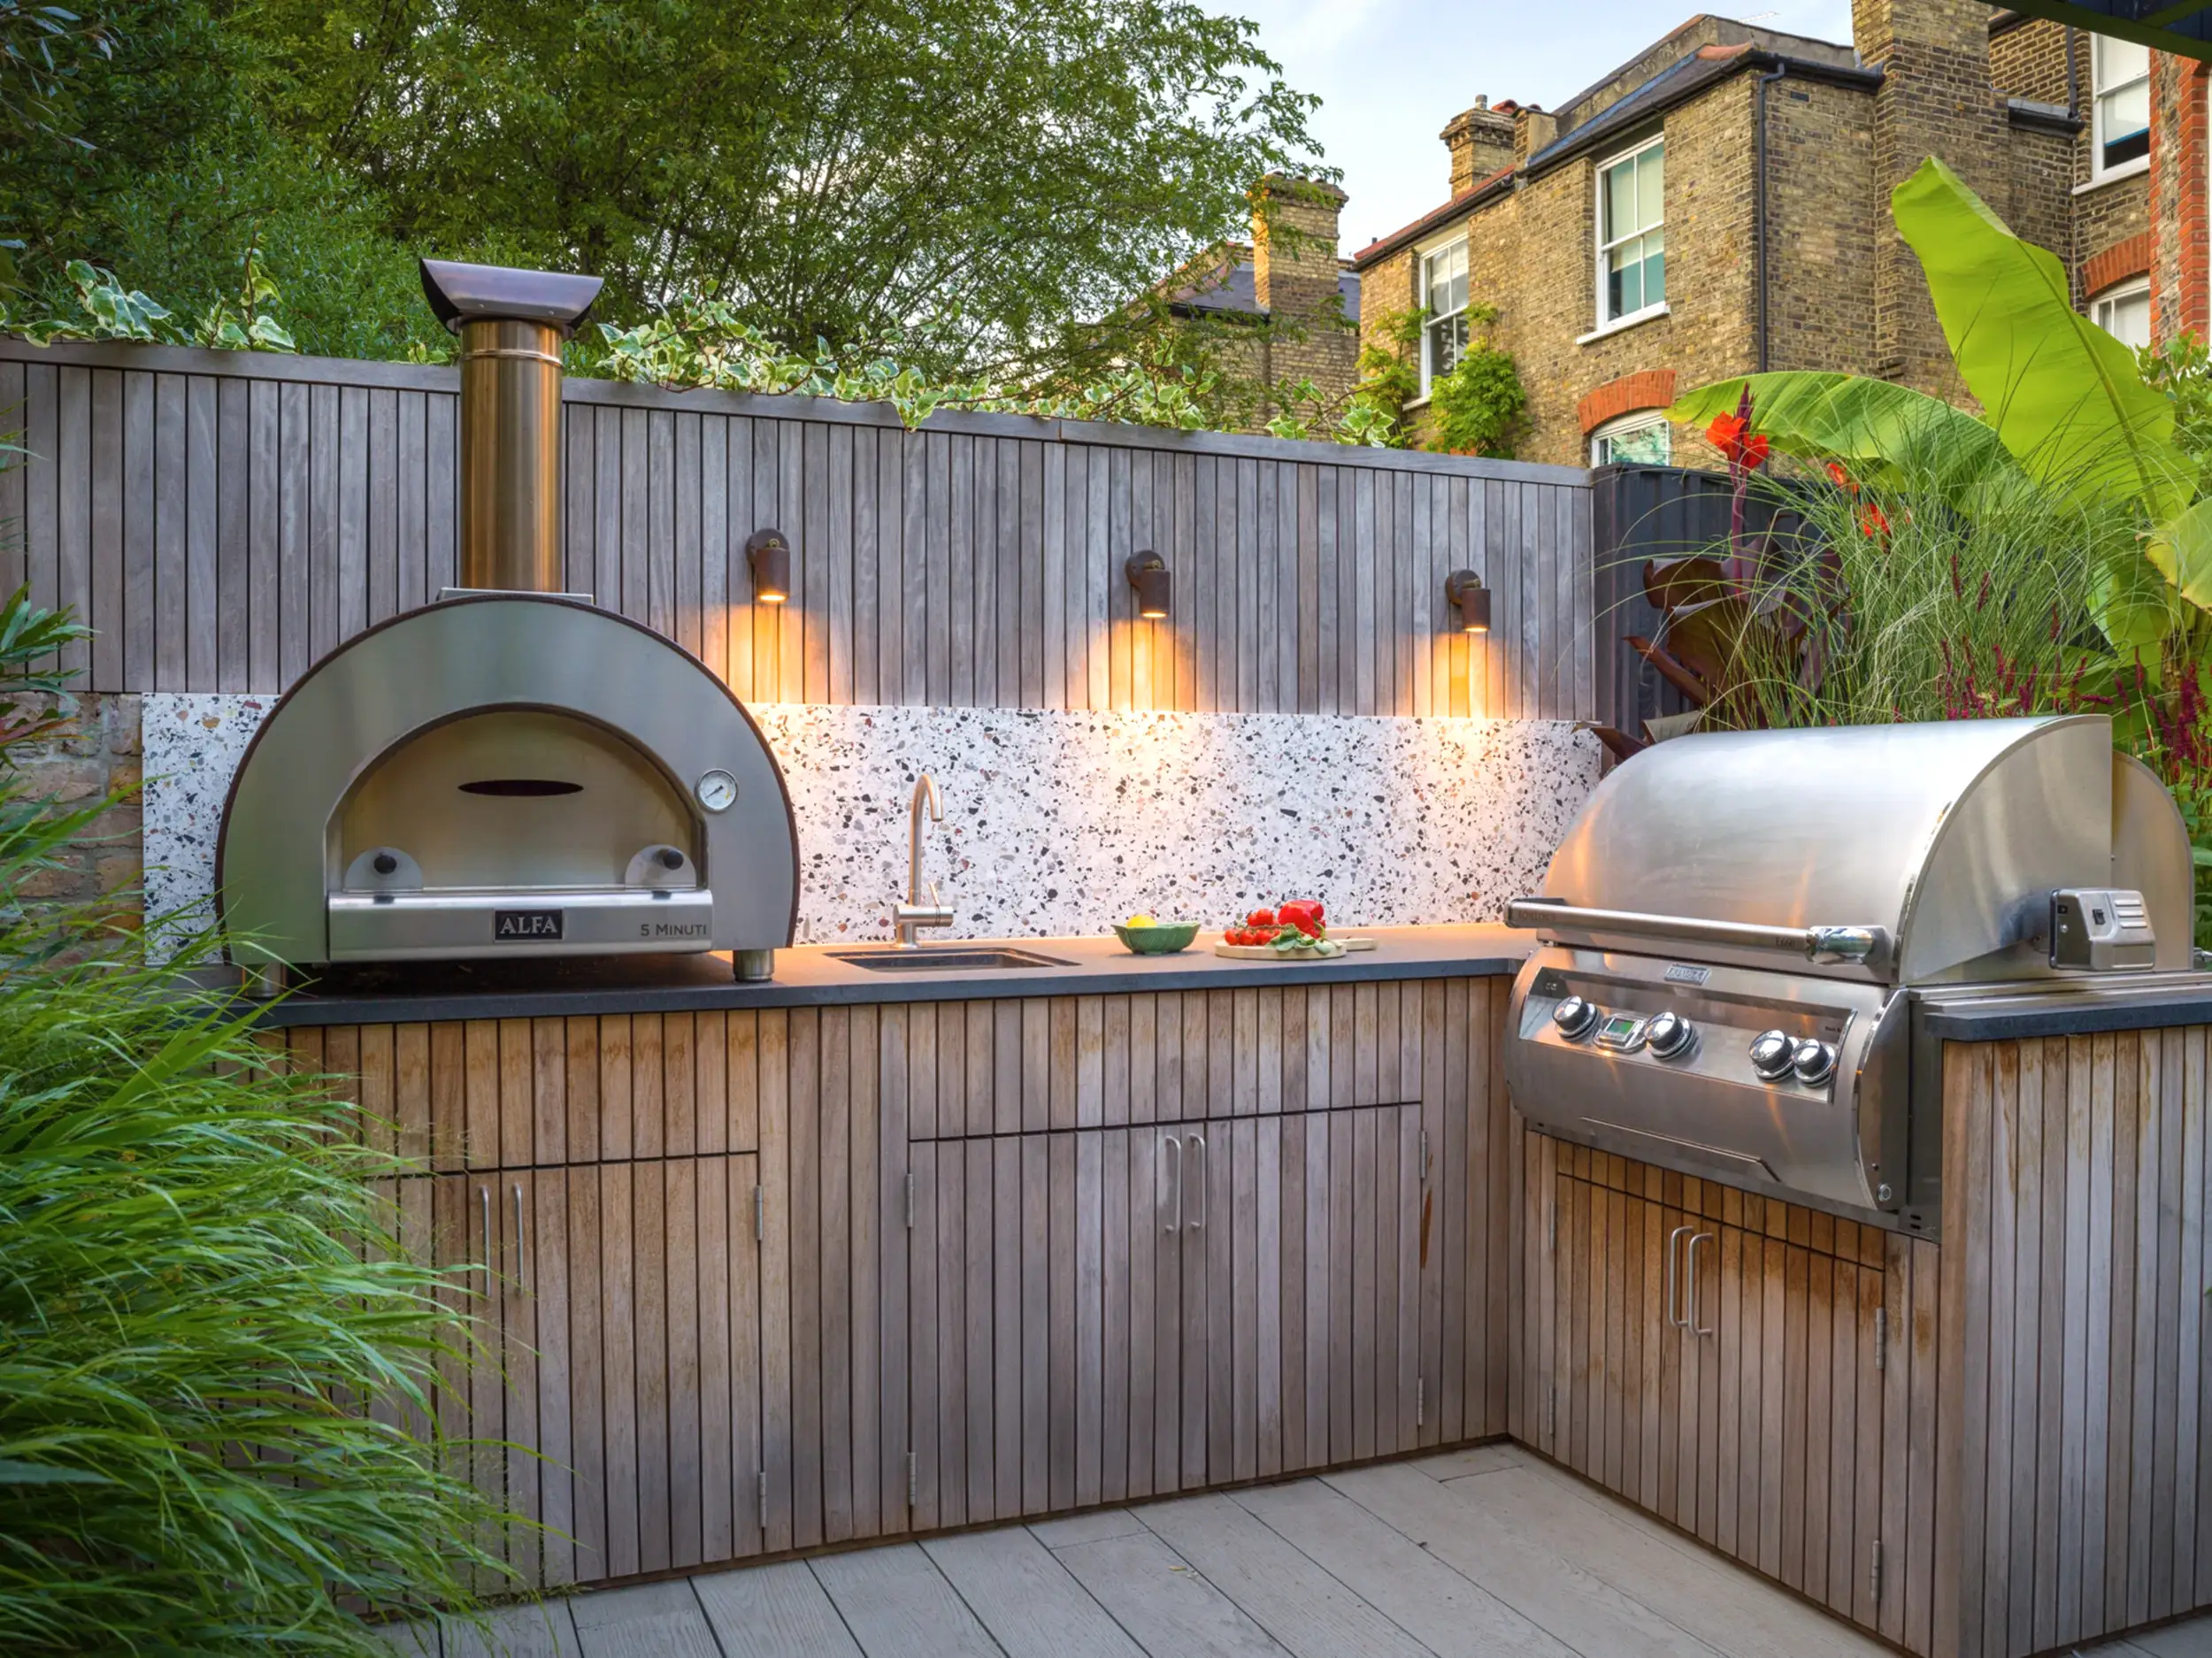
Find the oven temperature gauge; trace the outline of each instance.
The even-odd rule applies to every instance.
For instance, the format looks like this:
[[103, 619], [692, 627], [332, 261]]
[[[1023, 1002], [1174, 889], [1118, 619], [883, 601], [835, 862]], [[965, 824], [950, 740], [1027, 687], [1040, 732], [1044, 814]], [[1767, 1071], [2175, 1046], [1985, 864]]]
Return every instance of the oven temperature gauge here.
[[728, 771], [715, 769], [708, 771], [699, 778], [695, 787], [695, 796], [703, 809], [711, 813], [721, 813], [734, 804], [738, 796], [738, 783]]

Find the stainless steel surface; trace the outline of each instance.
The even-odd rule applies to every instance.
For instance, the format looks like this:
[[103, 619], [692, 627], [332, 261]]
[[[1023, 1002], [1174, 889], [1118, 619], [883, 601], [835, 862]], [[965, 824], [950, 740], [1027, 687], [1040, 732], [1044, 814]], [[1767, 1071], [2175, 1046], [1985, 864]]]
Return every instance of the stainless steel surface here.
[[1691, 1321], [1681, 1313], [1681, 1239], [1689, 1232], [1697, 1232], [1697, 1227], [1676, 1227], [1666, 1238], [1666, 1322], [1679, 1330]]
[[[309, 670], [259, 729], [234, 783], [218, 853], [219, 902], [233, 960], [242, 963], [687, 949], [767, 951], [790, 943], [797, 894], [797, 840], [778, 765], [750, 718], [710, 672], [670, 642], [612, 613], [565, 601], [511, 594], [455, 600], [408, 613], [356, 638]], [[629, 880], [640, 852], [664, 846], [682, 851], [687, 864], [637, 887]], [[719, 770], [737, 784], [728, 809], [707, 813], [692, 798], [695, 779]], [[403, 852], [421, 871], [418, 889], [373, 878], [378, 850]], [[498, 925], [502, 912], [557, 912], [558, 933]]]
[[[1696, 984], [1668, 977], [1675, 961], [1624, 952], [1550, 947], [1532, 956], [1517, 979], [1507, 1035], [1506, 1071], [1515, 1103], [1535, 1127], [1631, 1156], [1858, 1213], [1875, 1211], [1882, 1115], [1904, 1104], [1883, 1093], [1892, 1073], [1870, 1050], [1878, 1034], [1901, 1044], [1905, 1030], [1881, 1017], [1901, 990], [1800, 972], [1793, 975], [1715, 963]], [[1643, 1026], [1669, 1012], [1697, 1027], [1698, 1040], [1686, 1055], [1662, 1056], [1647, 1041], [1626, 1050], [1569, 1038], [1555, 1025], [1553, 1009], [1573, 994], [1600, 1009], [1597, 1030], [1619, 1018]], [[1792, 1069], [1796, 1046], [1809, 1039], [1833, 1045], [1839, 1055], [1833, 1073], [1807, 1084]], [[1780, 1071], [1765, 1078], [1754, 1064], [1753, 1046], [1770, 1032], [1780, 1037]], [[1863, 1143], [1862, 1114], [1876, 1125], [1876, 1135]]]
[[2147, 902], [2140, 892], [2113, 888], [2089, 889], [2071, 888], [2054, 892], [2050, 899], [2049, 961], [2055, 968], [2104, 971], [2150, 969], [2155, 965], [2157, 952]]
[[733, 953], [733, 978], [741, 982], [752, 983], [767, 981], [774, 978], [775, 953], [772, 949], [741, 949]]
[[[1180, 1227], [1182, 1181], [1181, 1148], [1179, 1137], [1166, 1134], [1161, 1140], [1162, 1178], [1170, 1181], [1170, 1201], [1162, 1206], [1168, 1217], [1164, 1224], [1164, 1231], [1170, 1235], [1178, 1232]], [[1171, 1170], [1167, 1155], [1171, 1151], [1174, 1154]]]
[[491, 1198], [488, 1185], [479, 1187], [481, 1219], [481, 1236], [483, 1256], [481, 1266], [482, 1294], [488, 1301], [492, 1293], [495, 1252], [494, 1247], [491, 1215]]
[[[1187, 1136], [1185, 1151], [1185, 1169], [1195, 1184], [1196, 1200], [1194, 1217], [1187, 1222], [1187, 1230], [1202, 1231], [1207, 1218], [1208, 1208], [1204, 1163], [1206, 1143], [1202, 1136], [1194, 1133]], [[1179, 1210], [1180, 1206], [1181, 1182], [1179, 1176]]]
[[[1760, 965], [1801, 948], [1796, 934], [1819, 926], [1884, 927], [1893, 940], [1887, 962], [1816, 963], [1823, 973], [1896, 983], [2008, 977], [2052, 971], [2027, 942], [2038, 917], [2021, 910], [2022, 895], [2070, 885], [2124, 884], [2112, 875], [2112, 754], [2108, 720], [2085, 717], [1693, 734], [1647, 748], [1601, 781], [1552, 861], [1542, 894], [1580, 909], [1751, 926], [1768, 938], [1746, 945], [1710, 933], [1700, 944], [1700, 959]], [[1555, 941], [1640, 948], [1658, 929], [1536, 922]]]
[[1548, 934], [1605, 935], [1634, 938], [1686, 946], [1724, 946], [1748, 951], [1775, 952], [1807, 961], [1876, 965], [1886, 956], [1889, 936], [1880, 926], [1778, 926], [1656, 913], [1586, 908], [1548, 898], [1516, 898], [1506, 904], [1507, 925], [1542, 930]]
[[706, 888], [595, 891], [529, 888], [396, 894], [338, 892], [329, 894], [326, 909], [327, 960], [339, 962], [466, 959], [491, 955], [628, 954], [701, 950], [715, 948], [716, 895]]
[[910, 802], [910, 869], [907, 897], [894, 908], [894, 948], [910, 950], [918, 948], [918, 932], [920, 928], [950, 926], [955, 918], [950, 910], [940, 903], [934, 883], [929, 885], [926, 904], [923, 897], [922, 825], [926, 804], [931, 821], [942, 822], [943, 813], [941, 800], [932, 776], [925, 771], [918, 778]]
[[422, 288], [436, 317], [460, 339], [459, 572], [462, 587], [553, 594], [561, 590], [561, 345], [589, 309], [602, 287], [598, 278], [426, 260], [421, 262]]
[[914, 973], [1005, 969], [1031, 969], [1064, 967], [1071, 964], [1063, 959], [1018, 950], [994, 948], [964, 949], [957, 947], [909, 948], [911, 953], [895, 946], [879, 949], [833, 953], [833, 958], [874, 971]]
[[1712, 1246], [1717, 1251], [1717, 1234], [1700, 1231], [1693, 1235], [1686, 1247], [1686, 1262], [1689, 1289], [1689, 1307], [1684, 1327], [1698, 1337], [1713, 1337], [1716, 1333], [1716, 1327], [1704, 1324], [1701, 1316], [1697, 1250], [1701, 1245]]
[[2136, 758], [2116, 752], [2113, 756], [2110, 886], [2141, 891], [2156, 938], [2154, 968], [2165, 971], [2188, 971], [2193, 963], [2194, 888], [2193, 868], [2187, 830], [2174, 798], [2149, 769]]
[[515, 1244], [515, 1282], [518, 1289], [527, 1289], [522, 1186], [516, 1182], [511, 1187]]
[[561, 590], [561, 328], [550, 323], [494, 318], [465, 321], [460, 329], [459, 576], [464, 587], [550, 593]]
[[1989, 990], [2101, 995], [2131, 964], [2185, 966], [2193, 874], [2177, 811], [2147, 771], [2113, 757], [2109, 722], [2100, 716], [2043, 719], [1694, 735], [1648, 748], [1600, 784], [1553, 859], [1540, 898], [1513, 902], [1507, 917], [1548, 941], [1517, 979], [1504, 1067], [1517, 1107], [1545, 1132], [1889, 1225], [1931, 1233], [1940, 1220], [1940, 1065], [1912, 1014], [1923, 999]]

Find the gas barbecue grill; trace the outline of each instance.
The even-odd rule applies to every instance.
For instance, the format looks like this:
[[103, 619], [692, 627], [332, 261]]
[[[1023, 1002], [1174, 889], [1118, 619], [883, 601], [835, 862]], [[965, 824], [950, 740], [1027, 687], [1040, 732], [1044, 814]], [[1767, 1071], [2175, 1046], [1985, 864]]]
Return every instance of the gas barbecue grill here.
[[1913, 1038], [1914, 1009], [1939, 999], [2072, 987], [2095, 993], [2190, 969], [2193, 900], [2190, 846], [2175, 803], [2146, 767], [2114, 752], [2108, 719], [2088, 716], [1689, 735], [1655, 746], [1617, 768], [1594, 792], [1552, 860], [1541, 894], [1512, 902], [1507, 918], [1543, 940], [1516, 980], [1504, 1066], [1515, 1104], [1536, 1128], [1643, 1161], [1778, 1194], [1896, 1228], [1933, 1232], [1940, 1215], [1940, 1051]]
[[580, 595], [560, 593], [560, 345], [598, 292], [597, 280], [425, 261], [423, 283], [435, 311], [461, 338], [460, 492], [462, 587], [349, 640], [309, 670], [263, 723], [233, 782], [218, 854], [219, 906], [230, 957], [266, 989], [293, 966], [340, 963], [729, 949], [740, 977], [766, 977], [794, 930], [799, 877], [795, 830], [780, 767], [749, 714], [717, 678], [674, 643]]

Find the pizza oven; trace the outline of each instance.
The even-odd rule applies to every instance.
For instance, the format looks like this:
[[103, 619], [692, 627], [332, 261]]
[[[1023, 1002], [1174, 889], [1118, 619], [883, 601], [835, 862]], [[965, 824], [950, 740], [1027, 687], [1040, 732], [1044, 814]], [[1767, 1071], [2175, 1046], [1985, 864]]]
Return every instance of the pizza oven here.
[[665, 638], [578, 595], [559, 592], [559, 347], [597, 294], [596, 280], [424, 261], [425, 292], [461, 342], [460, 493], [462, 586], [348, 641], [311, 668], [265, 720], [242, 761], [227, 803], [216, 867], [220, 921], [230, 958], [266, 986], [289, 971], [333, 963], [730, 950], [740, 977], [768, 977], [774, 949], [792, 941], [798, 888], [797, 838], [780, 767], [746, 709], [702, 664]]

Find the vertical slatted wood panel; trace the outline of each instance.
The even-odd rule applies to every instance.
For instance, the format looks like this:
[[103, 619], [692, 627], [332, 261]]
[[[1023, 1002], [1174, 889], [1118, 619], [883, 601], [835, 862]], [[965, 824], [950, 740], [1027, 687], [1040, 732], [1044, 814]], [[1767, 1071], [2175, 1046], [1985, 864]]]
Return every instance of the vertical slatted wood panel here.
[[1937, 1357], [1946, 1377], [1947, 1409], [1939, 1415], [1935, 1530], [1956, 1534], [1958, 1593], [1945, 1591], [1942, 1562], [1930, 1617], [1938, 1649], [2000, 1658], [2085, 1641], [2212, 1605], [2212, 1537], [2205, 1525], [2212, 1471], [2201, 1427], [2212, 1402], [2201, 1345], [2208, 1266], [2204, 1224], [2207, 1030], [2193, 1027], [1950, 1047], [1946, 1055], [1945, 1274]]
[[1524, 1265], [1517, 1357], [1518, 1439], [1714, 1547], [1914, 1652], [1931, 1653], [1939, 1524], [1933, 1520], [1936, 1249], [1855, 1223], [1532, 1133], [1522, 1148]]
[[[1588, 486], [1570, 469], [984, 417], [956, 417], [909, 434], [870, 409], [575, 382], [567, 390], [564, 488], [566, 584], [672, 637], [750, 701], [1571, 718], [1594, 715]], [[24, 530], [18, 565], [39, 603], [74, 605], [98, 632], [83, 665], [91, 691], [280, 690], [343, 638], [430, 597], [454, 580], [456, 402], [451, 371], [103, 345], [0, 343], [0, 408], [18, 408], [31, 462], [0, 478], [0, 517]], [[794, 545], [797, 588], [787, 606], [754, 606], [744, 541], [772, 525]], [[1175, 616], [1138, 620], [1122, 564], [1138, 549], [1158, 550], [1175, 573]], [[1494, 589], [1493, 633], [1475, 641], [1451, 628], [1442, 583], [1457, 568], [1475, 569]]]
[[1505, 984], [1461, 980], [1123, 996], [307, 1029], [287, 1032], [295, 1063], [348, 1076], [368, 1141], [446, 1171], [396, 1184], [425, 1189], [419, 1229], [445, 1262], [492, 1263], [491, 1299], [456, 1293], [493, 1326], [486, 1360], [440, 1378], [447, 1429], [517, 1443], [484, 1452], [472, 1476], [572, 1539], [518, 1533], [508, 1556], [529, 1583], [587, 1583], [793, 1547], [1064, 1510], [1503, 1432], [1511, 1374], [1479, 1354], [1445, 1360], [1511, 1301], [1486, 1162], [1509, 1129], [1490, 1052]]

